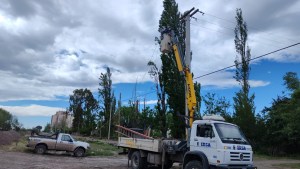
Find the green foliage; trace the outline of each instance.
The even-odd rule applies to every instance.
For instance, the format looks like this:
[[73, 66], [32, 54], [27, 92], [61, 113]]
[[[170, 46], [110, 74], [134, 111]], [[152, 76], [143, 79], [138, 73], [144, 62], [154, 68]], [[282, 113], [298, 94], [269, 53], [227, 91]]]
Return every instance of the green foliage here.
[[4, 109], [0, 108], [0, 130], [9, 130], [13, 129], [17, 131], [21, 130], [22, 124], [20, 124], [16, 116], [14, 116], [9, 112]]
[[[174, 52], [171, 52], [166, 54], [161, 54], [162, 66], [161, 68], [162, 72], [162, 78], [164, 82], [164, 89], [167, 95], [168, 95], [167, 102], [171, 111], [169, 112], [173, 113], [173, 118], [175, 125], [171, 125], [171, 133], [173, 137], [178, 138], [185, 138], [185, 125], [184, 118], [181, 117], [185, 115], [185, 96], [184, 77], [179, 72], [176, 64]], [[180, 14], [178, 10], [178, 6], [174, 0], [164, 0], [163, 3], [164, 10], [163, 10], [159, 24], [159, 30], [165, 28], [169, 28], [174, 31], [175, 34], [178, 38], [179, 46], [184, 54], [185, 49], [184, 38], [185, 40], [184, 33], [184, 23], [180, 22]], [[180, 117], [178, 115], [182, 116]]]
[[50, 123], [47, 123], [45, 127], [44, 128], [43, 132], [47, 132], [47, 133], [51, 132], [51, 127]]
[[194, 84], [195, 94], [197, 102], [197, 104], [194, 116], [195, 119], [201, 119], [201, 115], [200, 111], [201, 107], [201, 102], [202, 100], [200, 92], [201, 88], [201, 84], [196, 82]]
[[205, 105], [204, 114], [204, 115], [211, 114], [222, 115], [220, 116], [224, 117], [227, 122], [231, 122], [232, 120], [230, 113], [229, 114], [228, 110], [230, 106], [229, 100], [228, 102], [225, 97], [220, 97], [216, 98], [216, 95], [213, 93], [207, 93], [206, 95], [202, 97], [202, 99]]
[[236, 69], [236, 73], [234, 77], [239, 84], [240, 84], [242, 89], [238, 92], [236, 94], [233, 99], [234, 103], [234, 107], [233, 122], [237, 124], [242, 130], [250, 141], [253, 141], [255, 136], [255, 111], [254, 99], [255, 97], [253, 93], [250, 97], [249, 92], [250, 87], [249, 82], [249, 76], [250, 70], [249, 63], [251, 58], [250, 49], [247, 43], [247, 25], [243, 18], [241, 9], [236, 9], [236, 18], [237, 24], [235, 28], [235, 41], [234, 39], [236, 51], [238, 53], [239, 57], [236, 58], [235, 63]]
[[[98, 127], [99, 127], [101, 131], [101, 135], [107, 135], [109, 130], [109, 124], [110, 116], [113, 120], [114, 113], [116, 110], [116, 99], [112, 90], [112, 82], [111, 78], [112, 74], [110, 71], [109, 67], [107, 67], [107, 72], [105, 73], [101, 73], [100, 77], [99, 78], [100, 82], [99, 83], [100, 88], [98, 88], [98, 92], [100, 100], [100, 110], [98, 114]], [[112, 127], [113, 122], [111, 122], [111, 126], [110, 127]]]
[[69, 111], [73, 112], [74, 117], [73, 124], [73, 131], [78, 132], [89, 135], [92, 130], [96, 127], [95, 120], [96, 115], [98, 108], [98, 103], [96, 99], [94, 97], [90, 90], [86, 89], [77, 89], [73, 91], [73, 95], [70, 95], [69, 103], [70, 103]]
[[115, 146], [99, 140], [93, 140], [93, 141], [83, 138], [81, 138], [81, 140], [89, 143], [91, 147], [92, 148], [88, 151], [87, 152], [87, 156], [110, 156], [117, 155], [119, 150], [118, 147]]
[[101, 108], [101, 113], [103, 114], [99, 115], [103, 118], [103, 122], [106, 123], [109, 119], [110, 113], [111, 111], [114, 112], [114, 110], [111, 110], [114, 101], [114, 106], [115, 104], [115, 99], [112, 90], [112, 82], [111, 77], [112, 75], [109, 68], [107, 66], [107, 72], [105, 73], [101, 73], [100, 77], [99, 78], [100, 82], [99, 84], [100, 88], [98, 88], [98, 92], [101, 99], [100, 103], [104, 105]]
[[280, 168], [287, 168], [296, 169], [300, 169], [300, 163], [286, 163], [284, 164], [280, 164], [272, 165]]
[[167, 134], [167, 124], [166, 117], [167, 109], [166, 100], [166, 96], [165, 85], [163, 76], [162, 72], [158, 69], [155, 63], [151, 61], [149, 61], [148, 64], [149, 67], [150, 65], [150, 69], [149, 73], [151, 77], [155, 79], [156, 85], [155, 83], [157, 97], [158, 99], [156, 107], [157, 112], [157, 119], [161, 130], [162, 136], [166, 138]]
[[284, 81], [284, 85], [286, 85], [287, 89], [290, 89], [288, 90], [292, 91], [296, 90], [300, 88], [300, 82], [297, 76], [297, 73], [293, 72], [288, 72], [284, 75], [283, 79]]
[[[295, 154], [300, 152], [300, 122], [299, 124], [300, 118], [300, 89], [294, 89], [290, 97], [283, 96], [279, 96], [273, 100], [271, 107], [267, 107], [263, 110], [265, 126], [261, 131], [262, 137], [260, 143], [269, 149], [262, 149], [266, 152], [273, 155]], [[287, 76], [291, 75], [291, 72], [288, 72], [283, 78], [286, 84], [288, 84]], [[295, 82], [297, 78], [297, 73], [292, 73], [294, 78], [293, 78], [292, 82]], [[291, 89], [290, 85], [285, 86], [289, 89]]]
[[3, 130], [9, 130], [11, 129], [11, 125], [12, 115], [7, 111], [1, 108], [0, 109], [0, 128]]

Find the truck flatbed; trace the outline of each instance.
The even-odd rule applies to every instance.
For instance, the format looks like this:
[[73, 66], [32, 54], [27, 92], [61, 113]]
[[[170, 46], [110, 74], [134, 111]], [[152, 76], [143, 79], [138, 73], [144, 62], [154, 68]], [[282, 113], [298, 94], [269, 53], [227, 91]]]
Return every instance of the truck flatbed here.
[[154, 152], [161, 152], [162, 150], [161, 151], [162, 140], [160, 139], [149, 139], [133, 138], [119, 137], [118, 144], [119, 147], [127, 148], [136, 149], [144, 150]]

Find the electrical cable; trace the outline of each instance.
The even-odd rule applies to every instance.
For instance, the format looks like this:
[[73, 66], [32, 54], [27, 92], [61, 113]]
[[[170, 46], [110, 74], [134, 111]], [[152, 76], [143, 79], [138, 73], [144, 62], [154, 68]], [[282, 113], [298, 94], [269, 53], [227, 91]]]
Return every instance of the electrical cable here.
[[[206, 15], [216, 18], [220, 20], [223, 20], [230, 23], [235, 24], [236, 24], [236, 23], [230, 20], [219, 17], [212, 14], [211, 14], [201, 11], [202, 13], [200, 14], [204, 15], [202, 14]], [[279, 36], [289, 41], [290, 42], [294, 43], [295, 42], [297, 41], [293, 39], [291, 39], [281, 35], [275, 34], [275, 36], [279, 37]], [[259, 28], [254, 26], [248, 25], [247, 25], [248, 27], [256, 30], [260, 30]], [[274, 35], [274, 33], [268, 33], [266, 34], [273, 35]]]
[[[297, 43], [281, 48], [274, 51], [272, 51], [268, 53], [255, 57], [249, 60], [249, 62], [253, 60], [255, 60], [271, 54], [278, 52], [282, 50], [287, 49], [291, 47], [296, 46], [300, 44], [300, 42]], [[236, 66], [234, 65], [230, 65], [232, 66], [228, 66], [224, 68], [220, 69], [217, 70], [203, 75], [193, 78], [194, 79], [202, 78], [203, 77], [219, 72], [230, 68]], [[239, 62], [238, 65], [242, 63], [240, 62]]]

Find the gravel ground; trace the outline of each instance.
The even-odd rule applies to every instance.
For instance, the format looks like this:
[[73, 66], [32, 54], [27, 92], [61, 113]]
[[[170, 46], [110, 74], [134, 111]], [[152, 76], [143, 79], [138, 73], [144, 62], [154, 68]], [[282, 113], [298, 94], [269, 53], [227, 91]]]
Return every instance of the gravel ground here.
[[[43, 155], [39, 155], [32, 153], [11, 152], [7, 152], [0, 150], [0, 169], [10, 169], [8, 168], [16, 169], [51, 169], [55, 168], [56, 169], [128, 169], [127, 164], [127, 155], [122, 155], [114, 157], [94, 157], [76, 158], [69, 155], [58, 153], [54, 153]], [[283, 169], [282, 167], [278, 166], [273, 166], [275, 165], [289, 163], [300, 163], [300, 160], [286, 160], [282, 159], [276, 160], [270, 160], [260, 159], [255, 161], [255, 165], [257, 165], [259, 169]], [[178, 165], [171, 169], [179, 169]], [[150, 169], [155, 169], [154, 167]], [[284, 168], [285, 169], [289, 168]]]

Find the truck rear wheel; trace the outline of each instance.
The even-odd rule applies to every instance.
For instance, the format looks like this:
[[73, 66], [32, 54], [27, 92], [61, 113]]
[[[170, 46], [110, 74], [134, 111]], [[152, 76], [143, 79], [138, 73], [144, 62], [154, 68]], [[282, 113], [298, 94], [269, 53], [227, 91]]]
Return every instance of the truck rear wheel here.
[[74, 152], [74, 156], [77, 157], [83, 157], [85, 153], [84, 149], [82, 148], [77, 148]]
[[45, 153], [47, 148], [46, 147], [45, 145], [37, 145], [35, 148], [35, 152], [38, 154], [44, 154]]
[[131, 157], [131, 163], [132, 169], [144, 169], [146, 166], [146, 159], [141, 157], [140, 153], [139, 151], [135, 151], [135, 153], [134, 151]]
[[186, 165], [184, 169], [203, 169], [201, 162], [197, 160], [191, 160], [193, 161], [189, 161]]

